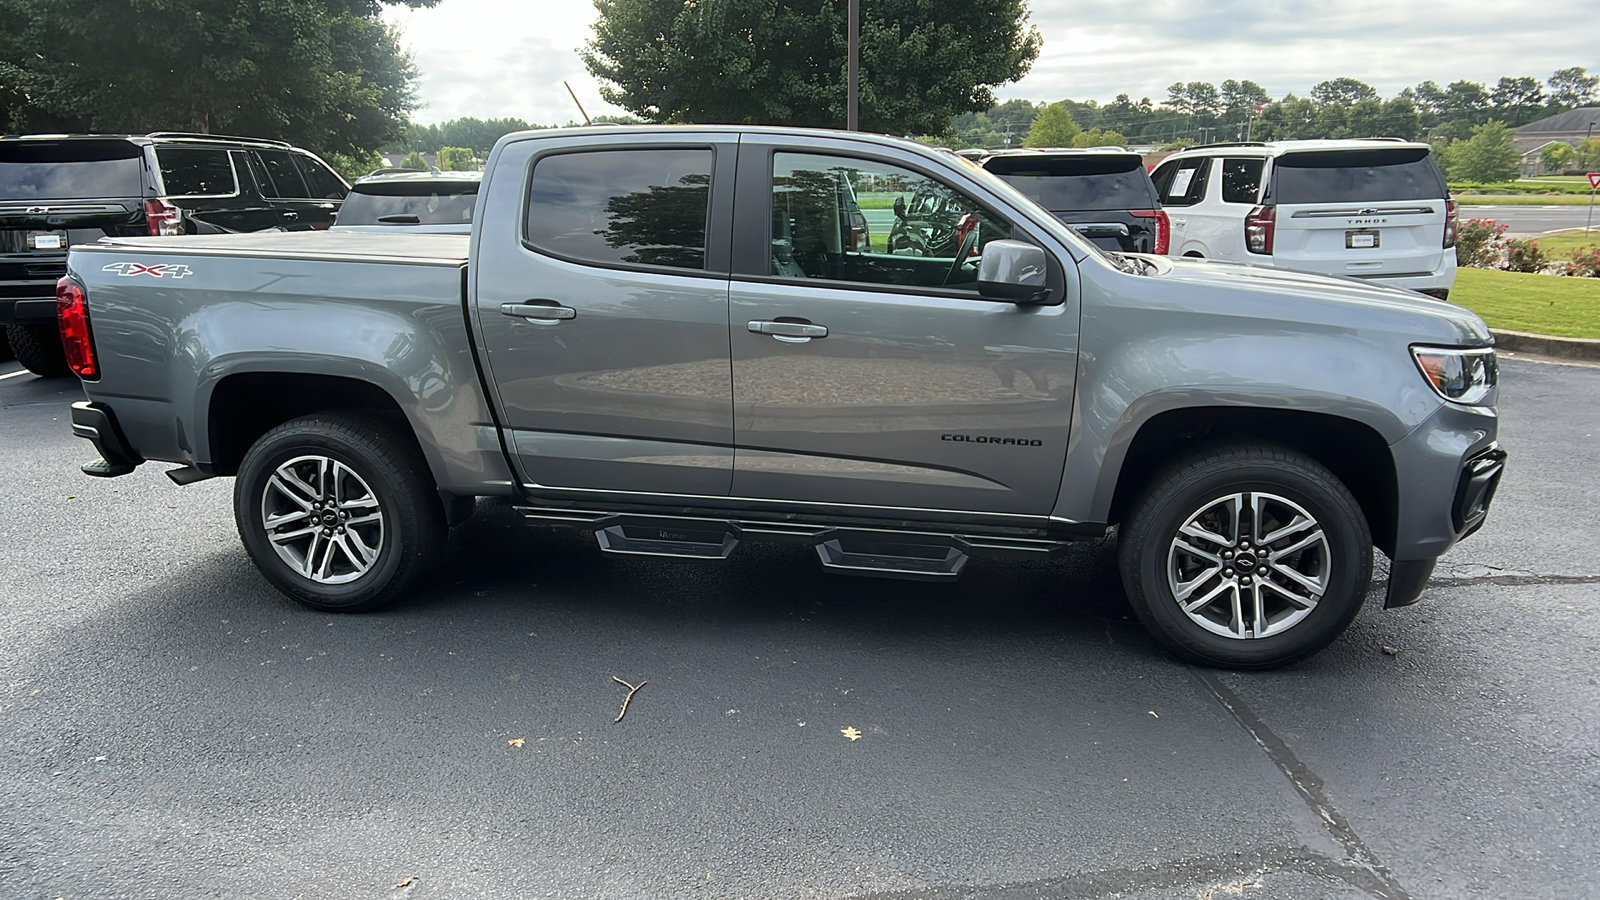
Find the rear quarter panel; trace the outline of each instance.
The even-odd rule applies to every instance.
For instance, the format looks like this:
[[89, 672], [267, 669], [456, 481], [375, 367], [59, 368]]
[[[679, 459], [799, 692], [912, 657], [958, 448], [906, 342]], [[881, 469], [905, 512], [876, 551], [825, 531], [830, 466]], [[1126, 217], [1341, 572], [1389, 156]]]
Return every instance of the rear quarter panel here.
[[[509, 489], [510, 478], [474, 364], [462, 306], [464, 267], [459, 260], [356, 259], [179, 249], [171, 237], [158, 246], [136, 241], [73, 248], [68, 270], [85, 285], [92, 332], [102, 376], [84, 387], [90, 399], [110, 404], [134, 448], [145, 458], [206, 465], [215, 459], [208, 427], [213, 391], [228, 376], [249, 373], [292, 373], [343, 377], [375, 385], [394, 399], [411, 424], [440, 488], [461, 493], [491, 493]], [[163, 267], [159, 278], [128, 266]]]

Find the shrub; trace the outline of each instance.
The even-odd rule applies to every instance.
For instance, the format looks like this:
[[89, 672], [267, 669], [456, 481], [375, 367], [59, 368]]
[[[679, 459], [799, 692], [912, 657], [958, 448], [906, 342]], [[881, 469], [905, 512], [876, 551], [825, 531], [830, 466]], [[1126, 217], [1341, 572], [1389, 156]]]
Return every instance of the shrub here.
[[1505, 255], [1504, 268], [1509, 271], [1523, 273], [1536, 273], [1541, 271], [1551, 263], [1548, 254], [1533, 241], [1518, 239], [1508, 239], [1503, 242]]
[[1460, 222], [1456, 243], [1458, 264], [1466, 266], [1484, 268], [1495, 268], [1500, 255], [1498, 243], [1508, 226], [1491, 219], [1481, 218], [1472, 218]]
[[1600, 246], [1592, 246], [1573, 248], [1570, 257], [1563, 265], [1563, 274], [1581, 277], [1600, 277]]

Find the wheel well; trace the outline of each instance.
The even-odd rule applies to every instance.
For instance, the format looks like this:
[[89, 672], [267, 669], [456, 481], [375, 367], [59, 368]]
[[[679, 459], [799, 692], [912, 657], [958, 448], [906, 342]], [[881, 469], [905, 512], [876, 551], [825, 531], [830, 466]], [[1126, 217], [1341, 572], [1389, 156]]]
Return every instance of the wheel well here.
[[287, 373], [246, 373], [225, 377], [212, 392], [208, 417], [212, 467], [217, 475], [233, 475], [250, 447], [265, 433], [281, 423], [312, 413], [335, 410], [358, 411], [387, 420], [401, 436], [415, 437], [397, 402], [382, 389], [369, 383], [343, 377]]
[[1397, 487], [1393, 458], [1385, 441], [1372, 428], [1356, 421], [1323, 414], [1283, 410], [1214, 407], [1171, 411], [1156, 416], [1141, 427], [1122, 463], [1110, 511], [1110, 523], [1119, 523], [1146, 487], [1176, 459], [1211, 445], [1249, 440], [1265, 440], [1294, 449], [1320, 462], [1345, 484], [1360, 505], [1366, 517], [1376, 546], [1387, 553], [1392, 552], [1395, 540]]
[[1183, 256], [1186, 258], [1199, 258], [1204, 259], [1203, 254], [1197, 251], [1192, 250], [1184, 253]]

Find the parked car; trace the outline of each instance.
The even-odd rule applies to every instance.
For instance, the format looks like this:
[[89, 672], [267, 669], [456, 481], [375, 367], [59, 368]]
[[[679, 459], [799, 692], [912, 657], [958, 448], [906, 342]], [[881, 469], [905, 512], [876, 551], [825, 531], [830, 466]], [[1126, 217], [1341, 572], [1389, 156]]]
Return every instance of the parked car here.
[[1215, 144], [1183, 150], [1163, 160], [1152, 176], [1172, 223], [1171, 256], [1198, 257], [1359, 278], [1446, 299], [1455, 279], [1458, 214], [1443, 176], [1427, 144], [1385, 139]]
[[18, 360], [33, 373], [49, 377], [70, 375], [55, 326], [55, 281], [66, 272], [67, 247], [108, 236], [161, 235], [327, 229], [348, 189], [346, 182], [318, 157], [283, 142], [209, 135], [154, 133], [146, 135], [41, 135], [0, 137], [0, 323]]
[[[398, 596], [442, 556], [449, 525], [471, 514], [473, 496], [505, 496], [533, 523], [590, 530], [604, 552], [720, 561], [749, 541], [800, 541], [837, 573], [951, 581], [975, 554], [1038, 558], [1118, 526], [1118, 561], [1133, 608], [1154, 636], [1186, 660], [1256, 669], [1304, 658], [1340, 635], [1371, 591], [1374, 546], [1389, 556], [1384, 605], [1418, 601], [1439, 556], [1483, 525], [1506, 458], [1496, 439], [1497, 366], [1489, 329], [1471, 311], [1379, 285], [1262, 268], [1101, 251], [1001, 179], [952, 155], [892, 137], [799, 129], [641, 126], [544, 130], [503, 136], [491, 154], [471, 235], [284, 234], [111, 239], [74, 247], [57, 295], [63, 337], [88, 399], [72, 406], [72, 429], [100, 451], [85, 473], [116, 477], [149, 459], [176, 462], [175, 483], [231, 475], [238, 532], [253, 562], [278, 589], [315, 610], [370, 610]], [[851, 239], [850, 195], [942, 195], [945, 211], [977, 220], [950, 256], [903, 256]]]
[[476, 171], [431, 171], [388, 169], [376, 171], [357, 180], [352, 186], [330, 230], [337, 232], [354, 231], [469, 234], [482, 174]]
[[1109, 147], [1082, 149], [1024, 149], [993, 151], [974, 161], [1019, 190], [1102, 249], [1123, 252], [1165, 254], [1169, 249], [1170, 224], [1140, 155], [1124, 148]]

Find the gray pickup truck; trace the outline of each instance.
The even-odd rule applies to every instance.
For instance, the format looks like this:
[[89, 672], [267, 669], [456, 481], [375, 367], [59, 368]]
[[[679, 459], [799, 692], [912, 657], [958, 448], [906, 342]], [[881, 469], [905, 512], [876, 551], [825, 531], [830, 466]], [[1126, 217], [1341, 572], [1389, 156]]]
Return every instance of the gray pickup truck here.
[[[73, 430], [100, 450], [89, 475], [120, 476], [147, 459], [176, 462], [175, 483], [231, 475], [242, 543], [265, 576], [294, 599], [319, 610], [370, 610], [422, 576], [478, 496], [505, 496], [532, 522], [589, 529], [607, 552], [722, 560], [748, 540], [811, 544], [825, 567], [841, 573], [953, 580], [973, 555], [1040, 556], [1119, 527], [1119, 563], [1132, 606], [1158, 640], [1186, 660], [1256, 669], [1304, 658], [1332, 641], [1351, 621], [1370, 586], [1374, 545], [1390, 558], [1386, 606], [1416, 602], [1440, 555], [1483, 523], [1506, 457], [1496, 442], [1496, 363], [1489, 332], [1472, 312], [1399, 289], [1264, 268], [1101, 252], [1002, 181], [957, 156], [906, 141], [851, 133], [738, 127], [547, 130], [504, 137], [491, 154], [470, 235], [282, 234], [110, 239], [74, 248], [57, 296], [63, 342], [90, 399], [73, 406]], [[960, 215], [939, 250], [890, 252], [896, 199], [937, 194]]]

